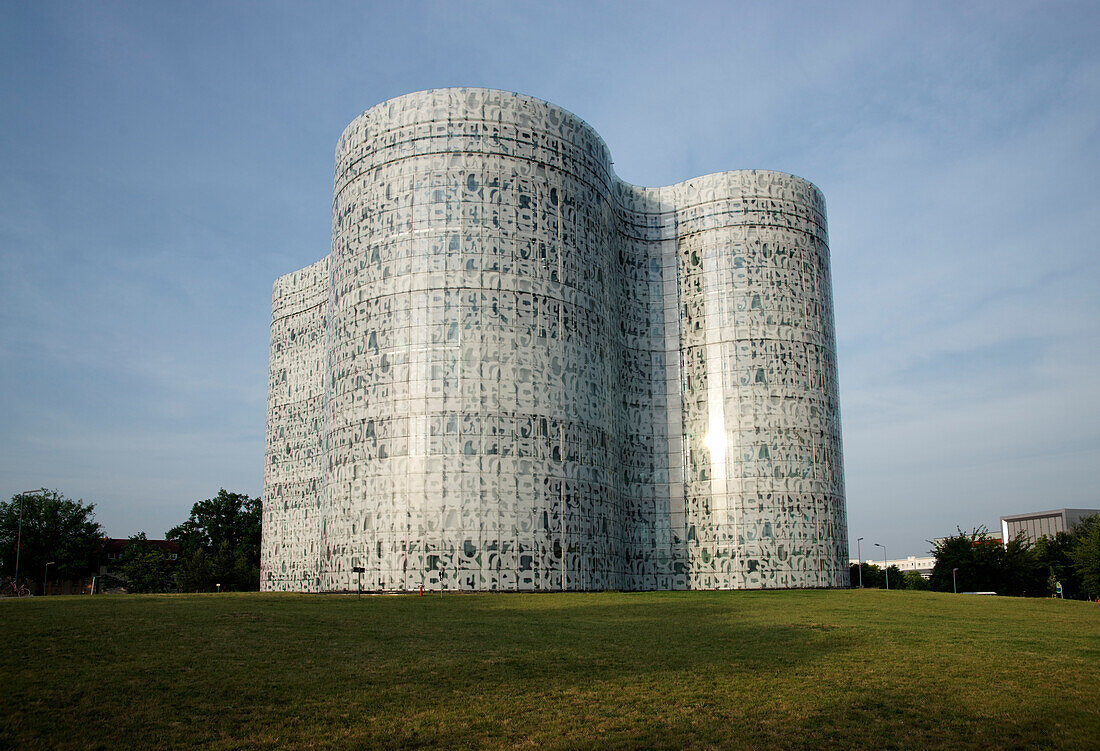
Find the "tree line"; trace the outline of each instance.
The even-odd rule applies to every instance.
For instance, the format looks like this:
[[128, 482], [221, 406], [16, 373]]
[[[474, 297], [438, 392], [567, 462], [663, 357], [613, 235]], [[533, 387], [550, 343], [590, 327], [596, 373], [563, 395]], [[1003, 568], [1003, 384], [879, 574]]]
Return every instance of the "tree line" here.
[[[131, 537], [109, 574], [129, 592], [193, 592], [258, 590], [260, 577], [261, 500], [221, 489], [215, 497], [194, 503], [188, 519], [169, 530], [164, 537], [180, 546], [176, 559], [163, 549], [147, 544], [145, 532]], [[18, 559], [19, 581], [45, 582], [48, 563], [50, 578], [73, 579], [93, 574], [101, 563], [106, 535], [101, 525], [94, 520], [95, 505], [67, 498], [56, 490], [42, 490], [14, 495], [10, 502], [0, 502], [0, 546], [4, 581], [14, 581]]]
[[857, 587], [862, 586], [866, 588], [885, 588], [888, 580], [890, 589], [923, 590], [929, 589], [929, 583], [921, 574], [915, 571], [901, 571], [896, 565], [892, 565], [885, 569], [871, 563], [864, 562], [860, 564], [850, 564], [850, 587]]
[[939, 540], [935, 545], [935, 564], [929, 584], [933, 590], [947, 592], [954, 591], [952, 576], [954, 571], [958, 591], [991, 591], [1001, 595], [1022, 596], [1048, 596], [1057, 594], [1060, 584], [1062, 597], [1078, 599], [1100, 599], [1100, 514], [1094, 514], [1081, 520], [1066, 531], [1041, 537], [1032, 544], [1023, 533], [1003, 544], [981, 527], [968, 534], [958, 530], [956, 535]]
[[[850, 585], [873, 587], [896, 589], [947, 591], [986, 591], [1015, 596], [1044, 596], [1056, 594], [1060, 585], [1063, 597], [1100, 599], [1100, 514], [1093, 514], [1065, 531], [1030, 542], [1023, 534], [1002, 544], [983, 528], [941, 539], [935, 543], [935, 565], [928, 581], [915, 571], [902, 572], [896, 565], [885, 570], [869, 562], [850, 565]], [[194, 503], [188, 519], [169, 530], [164, 537], [180, 546], [175, 561], [164, 549], [148, 545], [145, 533], [131, 537], [112, 573], [118, 583], [131, 592], [193, 592], [258, 590], [260, 580], [261, 500], [221, 489], [215, 497]], [[99, 567], [106, 535], [94, 518], [95, 505], [69, 499], [57, 491], [44, 489], [13, 496], [10, 502], [0, 502], [0, 547], [4, 582], [14, 580], [18, 561], [19, 579], [45, 583], [47, 566], [56, 579], [72, 579], [89, 575]]]
[[914, 571], [903, 572], [895, 565], [887, 569], [868, 563], [850, 564], [850, 586], [859, 587], [862, 572], [862, 587], [884, 588], [888, 574], [890, 589], [929, 590], [943, 592], [994, 592], [1000, 595], [1019, 596], [1048, 596], [1060, 594], [1067, 599], [1100, 599], [1100, 514], [1094, 514], [1081, 520], [1067, 531], [1041, 537], [1032, 544], [1023, 533], [1004, 543], [980, 527], [967, 534], [958, 528], [957, 534], [933, 543], [935, 564], [929, 580]]

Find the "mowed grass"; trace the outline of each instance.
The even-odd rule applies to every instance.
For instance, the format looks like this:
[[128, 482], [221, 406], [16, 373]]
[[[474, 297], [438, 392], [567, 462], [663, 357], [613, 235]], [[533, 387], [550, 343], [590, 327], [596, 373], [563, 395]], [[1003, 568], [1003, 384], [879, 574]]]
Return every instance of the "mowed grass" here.
[[0, 657], [0, 746], [39, 748], [502, 748], [1097, 748], [1100, 744], [1100, 605], [1078, 602], [862, 590], [823, 591], [448, 595], [355, 597], [257, 594], [67, 597], [0, 600], [0, 627], [5, 638]]

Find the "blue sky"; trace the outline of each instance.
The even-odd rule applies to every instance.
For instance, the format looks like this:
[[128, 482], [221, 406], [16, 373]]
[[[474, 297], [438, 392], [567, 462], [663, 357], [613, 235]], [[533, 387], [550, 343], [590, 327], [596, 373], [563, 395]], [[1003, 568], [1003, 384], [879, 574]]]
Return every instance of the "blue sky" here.
[[838, 335], [850, 536], [887, 544], [890, 555], [923, 554], [930, 538], [983, 524], [995, 528], [999, 515], [1066, 506], [1100, 507], [1100, 180], [1100, 7], [1094, 3], [230, 3], [2, 3], [0, 7], [0, 497], [44, 485], [97, 504], [97, 516], [111, 535], [162, 534], [220, 488], [261, 494], [271, 282], [321, 257], [329, 248], [333, 150], [340, 131], [358, 113], [387, 98], [426, 88], [469, 85], [515, 90], [552, 101], [582, 116], [605, 137], [623, 179], [656, 186], [726, 169], [761, 168], [792, 172], [816, 182], [828, 199]]

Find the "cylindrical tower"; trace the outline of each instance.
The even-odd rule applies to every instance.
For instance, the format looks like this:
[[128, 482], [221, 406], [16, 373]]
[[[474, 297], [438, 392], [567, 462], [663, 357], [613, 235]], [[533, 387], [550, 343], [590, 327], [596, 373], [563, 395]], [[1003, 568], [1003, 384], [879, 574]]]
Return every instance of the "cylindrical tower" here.
[[614, 470], [619, 409], [614, 356], [618, 315], [616, 249], [611, 218], [609, 157], [605, 145], [585, 123], [553, 105], [510, 92], [471, 90], [435, 90], [401, 97], [370, 109], [344, 130], [337, 151], [328, 343], [321, 589], [345, 587], [350, 567], [363, 566], [372, 588], [413, 590], [421, 586], [466, 589], [598, 589], [620, 586], [622, 542], [617, 518], [623, 501]]
[[710, 175], [670, 187], [675, 207], [680, 291], [683, 419], [685, 458], [685, 519], [690, 587], [695, 588], [831, 587], [847, 585], [847, 540], [829, 259], [823, 195], [810, 182], [784, 173], [751, 170]]

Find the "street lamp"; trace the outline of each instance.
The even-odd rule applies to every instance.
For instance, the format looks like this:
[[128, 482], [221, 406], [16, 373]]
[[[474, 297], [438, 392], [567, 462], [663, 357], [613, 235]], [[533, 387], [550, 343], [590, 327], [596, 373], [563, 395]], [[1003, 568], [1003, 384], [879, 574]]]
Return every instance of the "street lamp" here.
[[46, 563], [44, 568], [43, 587], [43, 596], [46, 596], [47, 592], [46, 588], [47, 586], [48, 567], [51, 565], [55, 565], [55, 562], [51, 561]]
[[874, 543], [874, 545], [883, 548], [884, 560], [884, 571], [886, 583], [886, 590], [889, 590], [888, 568], [887, 563], [887, 557], [886, 546], [882, 545], [878, 543]]
[[952, 572], [953, 584], [953, 589], [955, 594], [957, 594], [957, 590], [956, 573], [959, 569], [958, 567], [954, 567]]
[[857, 559], [859, 559], [857, 563], [859, 570], [859, 587], [863, 589], [862, 576], [862, 564], [860, 548], [860, 543], [864, 538], [860, 536], [857, 540]]
[[365, 570], [365, 567], [359, 566], [352, 566], [352, 572], [358, 574], [357, 599], [361, 599], [361, 592], [362, 574]]

